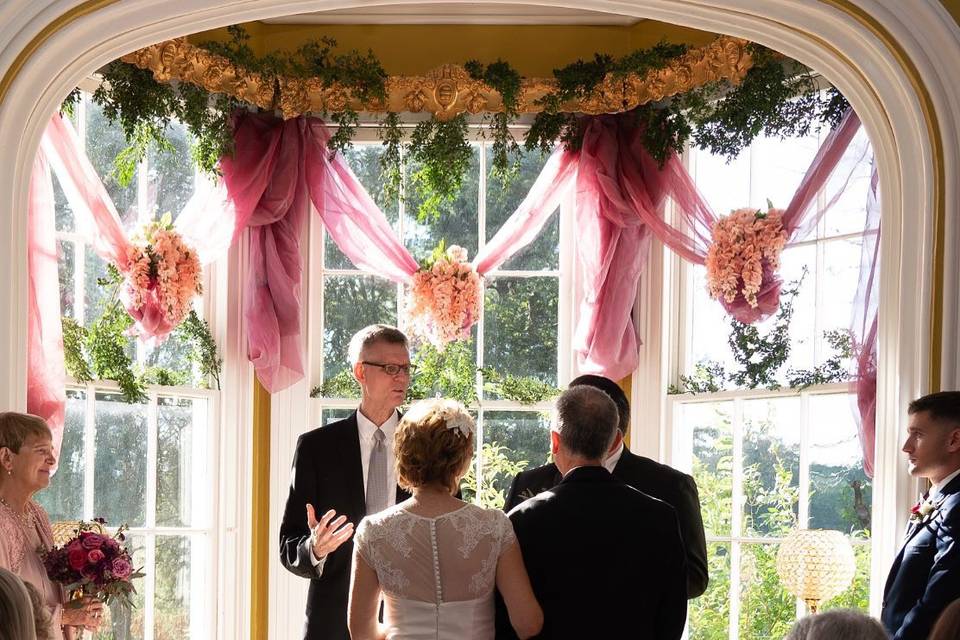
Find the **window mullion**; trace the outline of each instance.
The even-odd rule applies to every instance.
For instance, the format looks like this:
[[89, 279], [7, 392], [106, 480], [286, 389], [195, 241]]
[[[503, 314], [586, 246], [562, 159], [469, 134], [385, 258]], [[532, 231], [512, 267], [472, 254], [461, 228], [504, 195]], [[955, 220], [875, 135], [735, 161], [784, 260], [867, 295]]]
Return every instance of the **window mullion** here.
[[[484, 423], [485, 419], [483, 381], [479, 369], [484, 366], [485, 314], [485, 289], [484, 280], [481, 280], [480, 312], [477, 324], [476, 354], [477, 370], [475, 374], [475, 385], [478, 402], [477, 425], [475, 447], [475, 472], [477, 480], [477, 491], [475, 497], [475, 502], [480, 505], [483, 473], [483, 453]], [[486, 144], [479, 144], [478, 210], [478, 253], [485, 246], [486, 224], [486, 196], [487, 182], [486, 178], [487, 148]]]
[[810, 481], [810, 439], [809, 435], [810, 401], [809, 394], [804, 392], [800, 396], [800, 429], [799, 494], [798, 517], [797, 527], [803, 529], [809, 527], [809, 503], [810, 497], [809, 493]]
[[147, 461], [145, 511], [145, 549], [147, 573], [145, 578], [144, 633], [144, 640], [153, 640], [155, 611], [154, 606], [156, 586], [156, 535], [154, 531], [156, 526], [156, 503], [158, 439], [158, 395], [156, 391], [148, 391], [147, 418]]
[[83, 504], [82, 519], [91, 521], [94, 516], [95, 487], [96, 431], [96, 392], [93, 384], [89, 383], [85, 386], [84, 439], [84, 461]]
[[86, 286], [86, 244], [78, 239], [71, 242], [74, 247], [74, 272], [73, 276], [74, 292], [74, 318], [79, 325], [85, 326], [86, 310], [85, 286]]
[[739, 635], [741, 560], [742, 553], [741, 540], [743, 533], [743, 509], [745, 501], [743, 493], [743, 400], [738, 398], [734, 400], [733, 431], [733, 474], [732, 485], [731, 548], [729, 598], [730, 603], [729, 636], [730, 640], [737, 640]]

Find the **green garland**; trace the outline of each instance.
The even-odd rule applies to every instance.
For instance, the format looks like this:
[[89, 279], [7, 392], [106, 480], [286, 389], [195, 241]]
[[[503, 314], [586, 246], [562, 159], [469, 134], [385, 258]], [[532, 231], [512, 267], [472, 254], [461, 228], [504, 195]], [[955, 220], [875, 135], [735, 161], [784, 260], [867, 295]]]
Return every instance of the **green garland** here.
[[[646, 104], [632, 111], [638, 124], [644, 126], [644, 145], [659, 162], [688, 144], [733, 158], [761, 134], [781, 137], [803, 135], [823, 125], [835, 126], [848, 103], [835, 89], [822, 98], [810, 70], [759, 45], [750, 45], [755, 63], [738, 86], [719, 81], [655, 104]], [[101, 70], [106, 81], [93, 96], [111, 122], [120, 123], [129, 145], [115, 161], [117, 178], [128, 182], [150, 144], [168, 148], [164, 133], [172, 118], [181, 120], [193, 136], [192, 158], [204, 172], [216, 173], [218, 157], [232, 154], [231, 114], [238, 108], [253, 108], [236, 99], [186, 84], [161, 84], [147, 71], [116, 60]], [[257, 55], [249, 45], [250, 35], [240, 26], [230, 26], [227, 42], [202, 42], [201, 46], [248, 70], [276, 80], [277, 76], [319, 77], [326, 87], [338, 82], [360, 99], [385, 99], [387, 73], [372, 51], [336, 53], [336, 41], [329, 37], [311, 41], [289, 54]], [[556, 89], [539, 99], [545, 110], [537, 114], [523, 142], [526, 149], [549, 153], [558, 142], [571, 149], [579, 148], [583, 137], [582, 117], [560, 111], [565, 101], [590, 95], [607, 75], [643, 74], [664, 67], [690, 49], [685, 45], [662, 42], [617, 58], [601, 53], [554, 70]], [[466, 140], [466, 118], [462, 115], [448, 122], [430, 120], [416, 126], [406, 151], [419, 166], [413, 177], [416, 194], [423, 201], [417, 215], [422, 221], [439, 215], [441, 205], [452, 200], [470, 166], [471, 150]], [[499, 59], [487, 65], [472, 59], [464, 64], [469, 74], [501, 93], [505, 112], [486, 116], [492, 142], [492, 172], [506, 183], [514, 175], [521, 150], [508, 127], [515, 121], [522, 77], [509, 63]], [[380, 123], [379, 135], [385, 145], [380, 167], [388, 196], [400, 193], [402, 132], [399, 115], [390, 112]], [[326, 114], [339, 127], [327, 144], [331, 152], [343, 151], [351, 144], [360, 116], [348, 107]], [[68, 111], [77, 96], [73, 93], [62, 107]]]

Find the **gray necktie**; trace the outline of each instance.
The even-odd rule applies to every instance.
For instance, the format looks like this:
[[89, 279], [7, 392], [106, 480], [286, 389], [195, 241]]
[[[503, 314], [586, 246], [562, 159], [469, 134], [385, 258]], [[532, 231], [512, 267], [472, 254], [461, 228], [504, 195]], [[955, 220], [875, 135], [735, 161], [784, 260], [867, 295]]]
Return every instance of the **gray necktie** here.
[[368, 515], [381, 511], [388, 506], [387, 470], [387, 459], [385, 441], [385, 433], [378, 427], [374, 434], [374, 441], [369, 460], [366, 494], [366, 511]]

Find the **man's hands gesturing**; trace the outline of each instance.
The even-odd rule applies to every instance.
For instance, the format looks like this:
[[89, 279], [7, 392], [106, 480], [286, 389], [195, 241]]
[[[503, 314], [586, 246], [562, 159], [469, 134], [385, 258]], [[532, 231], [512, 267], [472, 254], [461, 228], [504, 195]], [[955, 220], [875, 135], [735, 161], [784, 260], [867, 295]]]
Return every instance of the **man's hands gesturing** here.
[[346, 516], [342, 515], [335, 518], [336, 512], [332, 509], [327, 511], [318, 522], [314, 508], [309, 502], [306, 506], [308, 528], [311, 532], [311, 542], [314, 555], [319, 559], [334, 551], [343, 543], [353, 535], [353, 523], [346, 522]]

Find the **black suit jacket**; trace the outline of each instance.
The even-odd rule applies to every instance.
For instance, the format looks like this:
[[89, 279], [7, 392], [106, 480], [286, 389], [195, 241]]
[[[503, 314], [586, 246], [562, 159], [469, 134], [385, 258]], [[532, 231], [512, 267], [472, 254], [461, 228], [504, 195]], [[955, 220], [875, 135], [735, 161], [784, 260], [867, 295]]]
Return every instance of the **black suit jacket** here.
[[[305, 506], [308, 502], [314, 506], [318, 518], [331, 508], [356, 526], [365, 515], [365, 496], [357, 420], [355, 411], [351, 416], [302, 434], [298, 440], [293, 463], [291, 484], [280, 529], [280, 556], [283, 566], [294, 574], [310, 579], [306, 608], [306, 617], [303, 637], [307, 640], [349, 640], [347, 625], [347, 607], [353, 544], [352, 538], [328, 555], [320, 572], [312, 565]], [[407, 499], [410, 494], [397, 488], [397, 502]]]
[[[688, 599], [698, 597], [707, 589], [708, 580], [707, 550], [697, 487], [692, 477], [670, 467], [632, 453], [625, 447], [613, 475], [630, 486], [648, 495], [663, 501], [674, 508], [678, 516], [686, 554], [687, 590]], [[523, 501], [555, 486], [560, 482], [561, 476], [555, 465], [551, 463], [518, 474], [510, 487], [504, 509], [508, 512]]]
[[[642, 493], [620, 481], [602, 467], [594, 466], [572, 469], [556, 487], [520, 504], [509, 513], [533, 588], [544, 613], [544, 626], [539, 638], [561, 639], [610, 638], [640, 638], [654, 640], [673, 640], [681, 637], [686, 619], [685, 557], [675, 510], [667, 504]], [[502, 603], [498, 603], [497, 640], [515, 638]], [[618, 554], [617, 549], [635, 547], [638, 553]]]
[[938, 617], [947, 605], [960, 596], [960, 540], [956, 540], [960, 532], [960, 475], [949, 483], [934, 502], [940, 506], [922, 522], [908, 525], [905, 541], [893, 564], [886, 582], [881, 620], [894, 640], [917, 640], [926, 639]]

